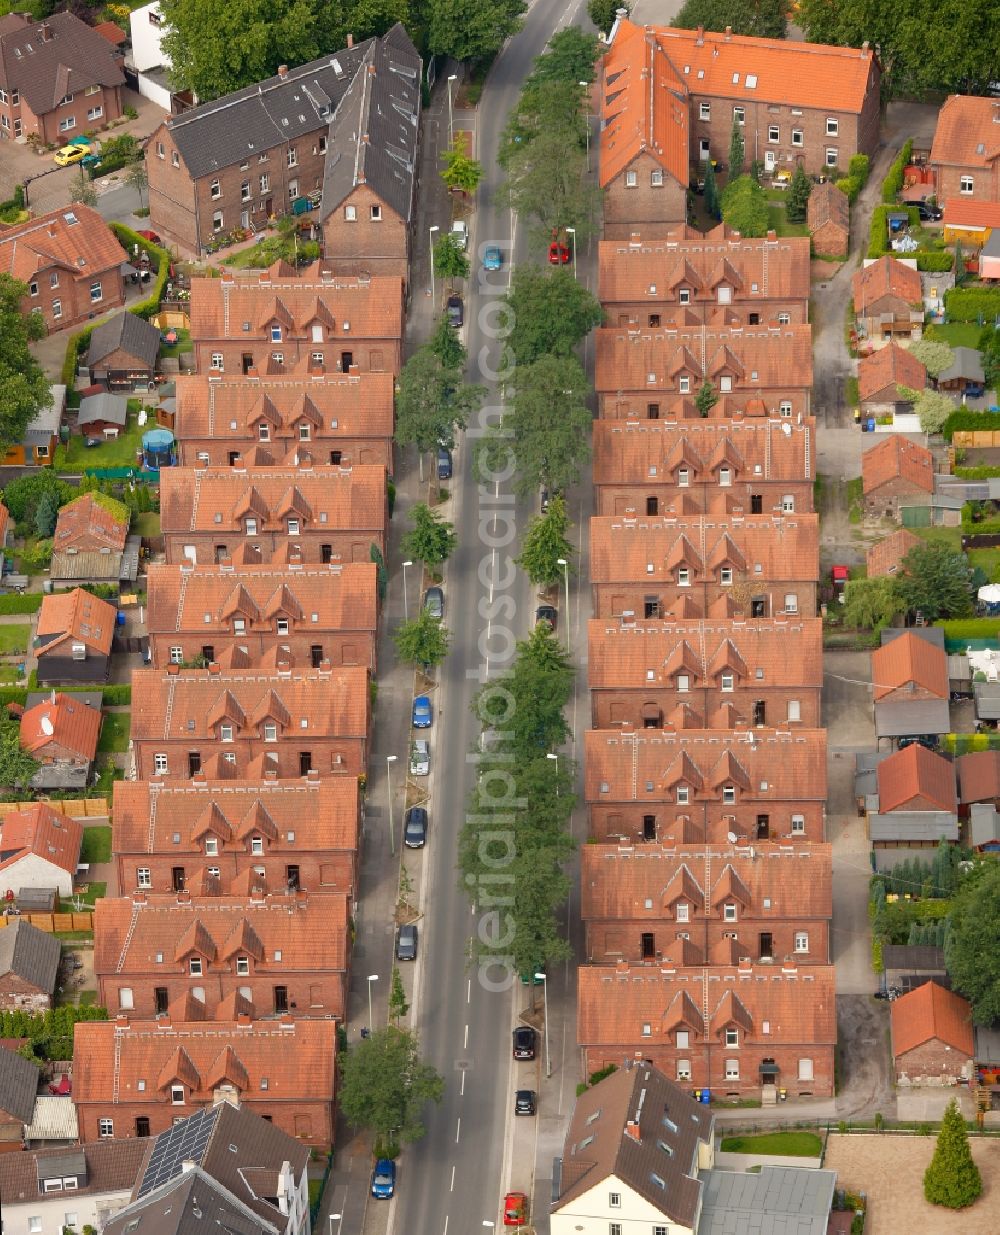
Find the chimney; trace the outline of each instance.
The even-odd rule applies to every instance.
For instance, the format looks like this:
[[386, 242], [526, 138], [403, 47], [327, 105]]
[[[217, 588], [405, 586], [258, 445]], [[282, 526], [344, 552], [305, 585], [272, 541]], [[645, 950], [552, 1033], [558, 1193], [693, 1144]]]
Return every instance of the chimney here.
[[360, 372], [360, 367], [356, 364], [351, 364], [348, 369], [348, 376], [357, 376]]
[[769, 230], [766, 235], [766, 240], [772, 243], [776, 243], [777, 239], [776, 230]]
[[868, 58], [870, 55], [870, 44], [868, 40], [866, 40], [862, 43], [861, 52], [862, 58]]
[[127, 1027], [129, 1023], [129, 1019], [127, 1015], [123, 1013], [119, 1013], [115, 1019], [115, 1025], [119, 1027]]
[[279, 65], [278, 70], [278, 74], [279, 78], [283, 80], [287, 78], [288, 74], [288, 65]]
[[263, 776], [265, 782], [270, 783], [276, 782], [278, 778], [277, 771], [271, 768], [269, 768], [264, 771]]
[[641, 1138], [638, 1121], [634, 1120], [628, 1120], [624, 1130], [626, 1136], [630, 1137], [636, 1144], [641, 1144]]
[[238, 1013], [236, 1020], [237, 1025], [251, 1025], [251, 1018], [249, 1014], [245, 1013]]
[[283, 655], [277, 661], [276, 666], [276, 670], [279, 676], [290, 676], [292, 669], [290, 660]]
[[221, 676], [221, 665], [216, 661], [211, 661], [207, 667], [209, 676]]
[[731, 41], [732, 35], [732, 28], [729, 24], [725, 28], [725, 34], [724, 36], [726, 42]]
[[145, 891], [140, 891], [138, 890], [133, 892], [132, 897], [132, 903], [136, 906], [141, 906], [147, 904], [147, 899]]
[[228, 267], [222, 267], [220, 277], [220, 281], [224, 284], [235, 282], [235, 271]]
[[175, 663], [171, 663], [167, 665], [166, 669], [168, 676], [178, 676], [180, 671], [180, 665]]
[[320, 673], [327, 674], [327, 675], [332, 674], [332, 664], [329, 658], [324, 658], [318, 667]]
[[207, 784], [207, 777], [204, 771], [199, 771], [192, 776], [191, 779], [192, 783], [199, 785], [203, 785]]
[[199, 456], [196, 460], [195, 468], [203, 470], [207, 470], [210, 465], [209, 458]]
[[627, 975], [630, 971], [629, 963], [625, 960], [618, 960], [615, 969], [617, 975]]
[[704, 25], [699, 25], [696, 30], [695, 46], [704, 46]]
[[307, 771], [306, 778], [307, 783], [319, 784], [320, 779], [319, 769], [311, 768]]
[[182, 905], [190, 905], [192, 899], [190, 891], [184, 890], [178, 890], [176, 897], [177, 904]]
[[346, 39], [346, 45], [347, 49], [352, 49], [354, 45], [354, 38], [353, 33], [348, 32]]
[[46, 21], [39, 26], [39, 34], [42, 42], [46, 43], [52, 40], [52, 33], [50, 23]]
[[220, 571], [233, 571], [234, 568], [232, 558], [229, 556], [225, 556], [219, 559], [218, 564]]

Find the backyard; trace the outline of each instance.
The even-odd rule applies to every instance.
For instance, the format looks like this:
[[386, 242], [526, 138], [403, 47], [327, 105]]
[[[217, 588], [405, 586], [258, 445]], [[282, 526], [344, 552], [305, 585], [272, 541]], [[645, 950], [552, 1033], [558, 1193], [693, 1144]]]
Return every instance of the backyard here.
[[137, 422], [140, 400], [129, 399], [128, 404], [128, 417], [125, 431], [116, 438], [103, 441], [99, 445], [88, 448], [85, 437], [78, 433], [73, 433], [67, 443], [56, 447], [53, 463], [56, 471], [74, 473], [90, 468], [126, 467], [135, 465], [141, 449], [143, 433], [153, 426], [152, 421], [142, 427]]
[[98, 744], [98, 751], [106, 753], [122, 753], [128, 750], [130, 722], [130, 712], [104, 713]]
[[807, 223], [803, 221], [799, 223], [792, 222], [788, 219], [785, 206], [783, 202], [770, 201], [768, 205], [768, 226], [780, 236], [807, 236], [809, 232]]
[[944, 324], [932, 324], [928, 326], [924, 333], [925, 338], [947, 343], [953, 347], [963, 346], [978, 350], [982, 327], [974, 323], [966, 323], [957, 322]]
[[112, 830], [110, 826], [102, 825], [85, 827], [83, 837], [80, 861], [91, 865], [105, 863], [111, 861]]
[[0, 624], [0, 655], [20, 655], [26, 652], [31, 636], [31, 624]]
[[754, 1135], [725, 1137], [721, 1141], [720, 1148], [722, 1152], [762, 1155], [792, 1156], [820, 1158], [822, 1151], [822, 1142], [820, 1137], [813, 1132], [792, 1130]]

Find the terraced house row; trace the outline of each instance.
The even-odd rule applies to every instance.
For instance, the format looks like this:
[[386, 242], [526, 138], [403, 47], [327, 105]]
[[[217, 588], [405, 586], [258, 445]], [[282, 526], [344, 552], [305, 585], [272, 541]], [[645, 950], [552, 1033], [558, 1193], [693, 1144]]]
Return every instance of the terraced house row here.
[[[685, 183], [690, 159], [732, 122], [727, 96], [774, 95], [781, 63], [794, 57], [756, 40], [620, 24], [604, 62], [601, 181], [608, 188], [598, 290], [608, 324], [597, 332], [596, 375], [600, 415], [594, 426], [595, 515], [589, 532], [592, 603], [588, 659], [593, 728], [584, 737], [585, 788], [590, 842], [582, 851], [581, 892], [586, 944], [579, 979], [577, 1036], [585, 1072], [645, 1059], [700, 1096], [832, 1095], [836, 1033], [834, 973], [831, 963], [832, 857], [825, 840], [826, 740], [821, 724], [822, 640], [817, 608], [818, 521], [813, 509], [817, 430], [810, 412], [812, 377], [808, 240], [743, 237], [721, 224], [703, 235], [669, 213], [673, 179]], [[866, 142], [867, 85], [878, 73], [869, 54], [857, 56], [843, 85], [844, 108], [858, 106], [853, 119], [830, 117], [862, 147]], [[741, 87], [726, 86], [715, 67], [723, 61], [741, 69]], [[799, 122], [813, 144], [815, 116]], [[807, 162], [825, 158], [817, 144]]]

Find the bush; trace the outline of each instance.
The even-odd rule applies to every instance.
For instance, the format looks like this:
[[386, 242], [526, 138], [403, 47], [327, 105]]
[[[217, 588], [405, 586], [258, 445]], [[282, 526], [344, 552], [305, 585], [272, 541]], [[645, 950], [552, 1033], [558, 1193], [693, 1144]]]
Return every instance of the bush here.
[[881, 196], [882, 202], [890, 204], [895, 203], [903, 186], [905, 168], [909, 162], [913, 144], [912, 139], [908, 139], [890, 168], [882, 184]]
[[124, 225], [114, 221], [110, 226], [131, 260], [134, 250], [134, 246], [138, 245], [140, 251], [148, 254], [157, 272], [151, 291], [147, 299], [133, 306], [131, 311], [147, 321], [159, 312], [165, 284], [169, 274], [170, 256], [166, 249], [152, 243]]
[[860, 153], [853, 156], [850, 160], [848, 168], [848, 178], [856, 179], [862, 188], [867, 182], [870, 171], [870, 163], [869, 156]]
[[[891, 251], [888, 229], [888, 213], [898, 208], [890, 205], [875, 206], [872, 217], [868, 253], [868, 258], [877, 258]], [[919, 225], [919, 217], [916, 207], [907, 207], [910, 226]]]
[[62, 480], [49, 469], [23, 473], [3, 488], [3, 500], [15, 524], [25, 524], [29, 525], [33, 522], [39, 502], [47, 493], [54, 493], [63, 501], [67, 501], [76, 494], [75, 488]]
[[863, 186], [862, 182], [855, 176], [850, 176], [836, 181], [836, 187], [842, 191], [847, 197], [850, 205], [855, 203], [860, 193]]
[[943, 294], [947, 319], [951, 322], [980, 323], [994, 321], [1000, 314], [1000, 289], [980, 287], [950, 289]]
[[937, 251], [927, 252], [921, 251], [916, 253], [917, 270], [925, 272], [947, 272], [952, 270], [954, 263], [954, 254], [949, 251]]
[[73, 1058], [73, 1032], [75, 1024], [81, 1021], [103, 1021], [108, 1019], [107, 1009], [99, 1007], [78, 1007], [68, 1005], [35, 1015], [24, 1011], [0, 1011], [0, 1036], [29, 1039], [35, 1057], [45, 1060], [69, 1060]]
[[1000, 635], [1000, 618], [981, 617], [983, 618], [947, 619], [937, 621], [934, 625], [944, 630], [945, 640], [956, 641], [975, 639], [992, 639]]
[[143, 153], [135, 137], [129, 134], [123, 134], [107, 139], [101, 144], [100, 161], [89, 169], [89, 175], [92, 180], [104, 175], [118, 170], [136, 160]]
[[969, 431], [1000, 432], [1000, 414], [994, 413], [977, 412], [969, 410], [961, 409], [949, 416], [942, 430], [942, 435], [947, 441], [951, 441], [955, 431]]
[[50, 567], [54, 542], [49, 538], [37, 540], [34, 544], [26, 546], [19, 554], [19, 558], [22, 569], [27, 575], [40, 573]]
[[113, 684], [103, 687], [102, 702], [105, 707], [118, 706], [131, 706], [131, 686], [127, 684]]

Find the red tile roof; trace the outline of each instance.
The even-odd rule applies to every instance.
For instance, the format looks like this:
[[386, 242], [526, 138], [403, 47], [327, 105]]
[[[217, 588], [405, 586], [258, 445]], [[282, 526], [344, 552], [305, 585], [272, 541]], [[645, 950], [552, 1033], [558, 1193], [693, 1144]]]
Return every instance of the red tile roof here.
[[990, 750], [976, 752], [960, 756], [955, 761], [959, 787], [959, 799], [961, 803], [990, 802], [1000, 798], [1000, 751]]
[[97, 24], [93, 27], [94, 31], [106, 39], [114, 46], [117, 47], [124, 43], [128, 37], [124, 31], [113, 21], [106, 21]]
[[883, 297], [896, 297], [911, 305], [922, 306], [923, 298], [920, 274], [915, 268], [889, 254], [869, 263], [855, 273], [852, 280], [854, 311], [859, 315], [864, 315], [867, 308]]
[[44, 803], [38, 802], [3, 816], [0, 820], [0, 883], [3, 871], [17, 862], [27, 853], [31, 853], [73, 875], [79, 862], [83, 831], [80, 821], [58, 813]]
[[26, 222], [7, 226], [0, 225], [0, 271], [29, 284], [38, 272], [57, 267], [70, 271], [74, 278], [96, 277], [109, 271], [116, 271], [128, 258], [109, 226], [96, 210], [77, 202]]
[[955, 812], [957, 805], [955, 764], [918, 744], [913, 744], [892, 754], [878, 765], [876, 771], [880, 813], [897, 810]]
[[[897, 397], [895, 388], [901, 386], [919, 391], [925, 388], [927, 376], [925, 366], [905, 349], [893, 342], [860, 359], [858, 370], [859, 397], [863, 402], [878, 396], [889, 387], [893, 388], [887, 397], [893, 401]], [[872, 452], [866, 451], [864, 458]]]
[[974, 230], [1000, 228], [1000, 202], [984, 201], [961, 197], [946, 199], [944, 205], [944, 226], [969, 228]]
[[847, 231], [849, 227], [850, 206], [846, 195], [831, 180], [819, 185], [815, 185], [810, 193], [807, 210], [807, 220], [810, 231], [815, 231], [831, 221]]
[[895, 1000], [891, 1006], [892, 1049], [894, 1059], [929, 1041], [936, 1040], [970, 1058], [975, 1052], [970, 1003], [965, 999], [931, 980]]
[[[87, 492], [60, 509], [54, 534], [54, 552], [64, 552], [69, 549], [75, 549], [82, 552], [108, 550], [119, 553], [123, 551], [127, 540], [129, 522], [128, 511], [123, 507], [124, 519], [120, 518], [108, 503], [108, 499], [95, 498], [93, 494]], [[115, 502], [115, 507], [122, 504]]]
[[95, 758], [102, 717], [99, 709], [90, 707], [74, 694], [58, 694], [54, 697], [39, 703], [24, 712], [20, 722], [20, 742], [27, 751], [40, 757], [51, 743], [64, 747], [90, 762]]
[[866, 554], [867, 572], [870, 578], [897, 574], [904, 559], [910, 550], [922, 543], [919, 537], [907, 529], [899, 529], [871, 547]]
[[40, 608], [36, 632], [38, 642], [37, 655], [43, 657], [54, 652], [61, 656], [67, 656], [70, 643], [83, 643], [91, 650], [102, 656], [110, 655], [116, 620], [116, 607], [80, 588], [76, 588], [68, 593], [45, 595]]
[[933, 456], [928, 449], [898, 434], [891, 434], [862, 454], [863, 493], [867, 495], [876, 491], [888, 482], [899, 480], [906, 482], [910, 492], [934, 493]]
[[947, 660], [944, 650], [910, 631], [877, 648], [872, 655], [872, 672], [874, 699], [878, 701], [891, 697], [894, 702], [902, 702], [917, 695], [921, 698], [949, 699], [949, 682]]
[[939, 111], [929, 160], [931, 165], [987, 169], [1000, 153], [1000, 100], [982, 96], [951, 95], [947, 98]]

